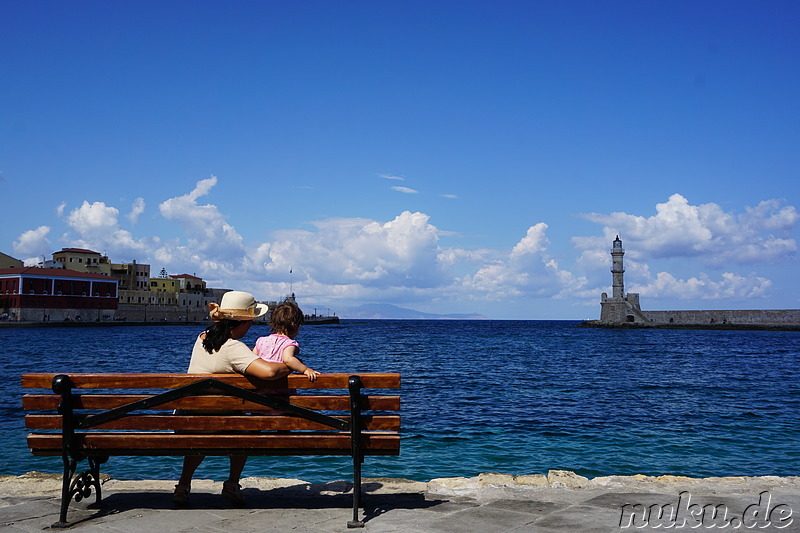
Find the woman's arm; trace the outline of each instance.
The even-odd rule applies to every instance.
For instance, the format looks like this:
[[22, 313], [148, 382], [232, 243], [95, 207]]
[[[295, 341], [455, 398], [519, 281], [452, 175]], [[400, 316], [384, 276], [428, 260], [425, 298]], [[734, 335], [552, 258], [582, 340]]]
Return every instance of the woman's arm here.
[[252, 376], [264, 380], [274, 380], [282, 378], [292, 373], [292, 369], [285, 364], [268, 362], [261, 359], [257, 358], [248, 365], [245, 370], [245, 375]]

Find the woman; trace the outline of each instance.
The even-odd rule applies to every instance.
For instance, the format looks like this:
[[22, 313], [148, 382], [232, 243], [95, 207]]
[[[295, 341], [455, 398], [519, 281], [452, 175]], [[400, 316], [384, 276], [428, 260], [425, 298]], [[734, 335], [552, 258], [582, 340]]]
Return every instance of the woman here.
[[[237, 373], [265, 380], [275, 380], [286, 376], [293, 371], [284, 364], [264, 361], [255, 354], [242, 342], [238, 340], [246, 334], [255, 318], [262, 316], [269, 310], [267, 306], [256, 302], [252, 294], [240, 291], [231, 291], [224, 294], [219, 305], [210, 302], [210, 317], [214, 322], [197, 339], [193, 348], [188, 373]], [[222, 495], [234, 504], [243, 505], [244, 501], [239, 482], [247, 457], [243, 456], [230, 456], [230, 477], [223, 484]], [[173, 502], [177, 505], [187, 505], [193, 474], [204, 458], [203, 456], [185, 456], [181, 475], [173, 495]]]

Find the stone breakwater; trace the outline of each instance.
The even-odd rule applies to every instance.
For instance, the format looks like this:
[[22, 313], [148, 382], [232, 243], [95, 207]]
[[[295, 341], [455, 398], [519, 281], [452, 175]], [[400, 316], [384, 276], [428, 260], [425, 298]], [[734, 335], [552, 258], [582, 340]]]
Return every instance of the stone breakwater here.
[[[668, 475], [656, 476], [636, 475], [587, 478], [570, 471], [551, 470], [546, 474], [516, 475], [497, 473], [484, 473], [474, 477], [437, 478], [424, 482], [395, 478], [364, 478], [363, 483], [365, 492], [382, 494], [405, 493], [424, 493], [447, 496], [523, 498], [532, 491], [565, 490], [578, 491], [607, 490], [631, 492], [651, 492], [655, 490], [688, 490], [734, 492], [748, 492], [779, 489], [793, 491], [800, 490], [800, 476], [722, 477], [696, 478]], [[36, 472], [29, 472], [18, 476], [8, 475], [0, 476], [0, 496], [57, 496], [61, 489], [61, 475]], [[351, 482], [341, 480], [318, 484], [309, 483], [299, 479], [256, 477], [242, 479], [243, 488], [263, 490], [292, 489], [306, 494], [332, 495], [349, 492], [352, 488]], [[175, 480], [118, 480], [101, 474], [104, 490], [125, 491], [163, 491], [171, 494]], [[222, 483], [217, 481], [198, 479], [193, 482], [193, 491], [219, 491]]]
[[528, 492], [532, 490], [542, 491], [563, 489], [575, 491], [603, 491], [626, 492], [680, 491], [691, 490], [721, 492], [747, 492], [780, 489], [792, 491], [800, 490], [800, 476], [720, 477], [696, 478], [670, 475], [654, 476], [641, 475], [623, 476], [606, 476], [589, 479], [570, 471], [560, 470], [550, 470], [548, 474], [518, 475], [495, 473], [486, 473], [470, 478], [459, 477], [434, 479], [426, 484], [426, 492], [443, 495], [474, 495], [483, 493], [490, 496], [500, 495], [513, 498], [516, 493], [523, 497]]
[[589, 320], [581, 323], [576, 327], [589, 328], [624, 329], [683, 329], [706, 330], [745, 330], [768, 331], [800, 331], [800, 324], [742, 324], [718, 322], [701, 323], [681, 322], [668, 323], [646, 322], [605, 322], [598, 320]]

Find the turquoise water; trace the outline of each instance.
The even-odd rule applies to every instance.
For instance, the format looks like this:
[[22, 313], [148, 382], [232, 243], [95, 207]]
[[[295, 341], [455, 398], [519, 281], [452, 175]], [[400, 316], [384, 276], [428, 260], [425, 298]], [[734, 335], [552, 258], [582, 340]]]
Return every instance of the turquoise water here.
[[[343, 321], [340, 325], [304, 327], [298, 338], [305, 361], [317, 370], [331, 372], [401, 372], [403, 438], [400, 457], [367, 457], [363, 475], [429, 480], [436, 477], [473, 476], [485, 471], [518, 474], [546, 473], [549, 469], [568, 469], [588, 477], [631, 474], [707, 476], [800, 474], [800, 333], [754, 331], [630, 330], [582, 329], [571, 321]], [[195, 326], [144, 326], [140, 327], [0, 329], [2, 384], [0, 391], [0, 473], [19, 474], [32, 470], [61, 472], [60, 458], [36, 458], [26, 448], [21, 402], [20, 375], [26, 372], [57, 371], [184, 372], [193, 340], [202, 328]], [[284, 457], [280, 458], [250, 458], [244, 475], [300, 478], [314, 483], [351, 477], [350, 458]], [[102, 470], [120, 479], [175, 479], [180, 469], [181, 458], [112, 458]], [[223, 479], [227, 472], [227, 459], [208, 458], [196, 476]], [[250, 345], [266, 330], [255, 326], [244, 340]]]

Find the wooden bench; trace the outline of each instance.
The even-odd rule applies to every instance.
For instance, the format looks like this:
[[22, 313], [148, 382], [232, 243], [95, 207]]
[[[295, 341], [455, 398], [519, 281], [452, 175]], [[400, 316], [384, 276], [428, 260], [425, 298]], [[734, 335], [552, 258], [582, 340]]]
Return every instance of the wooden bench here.
[[[364, 527], [358, 516], [361, 499], [361, 464], [365, 455], [399, 455], [400, 395], [366, 395], [362, 389], [399, 389], [401, 377], [396, 373], [342, 374], [323, 374], [313, 384], [304, 376], [295, 374], [277, 381], [256, 383], [239, 374], [182, 374], [34, 373], [22, 375], [22, 387], [28, 389], [52, 389], [53, 393], [30, 393], [23, 396], [26, 427], [32, 430], [27, 439], [31, 452], [39, 456], [62, 456], [64, 465], [60, 519], [53, 527], [67, 527], [67, 510], [71, 500], [81, 501], [95, 490], [97, 504], [102, 499], [98, 467], [112, 456], [351, 455], [353, 463], [353, 519], [347, 527]], [[276, 395], [256, 393], [256, 387], [275, 389]], [[175, 414], [174, 410], [201, 410], [202, 414]], [[85, 458], [89, 469], [77, 474], [78, 465]], [[290, 396], [286, 389], [300, 389]]]

